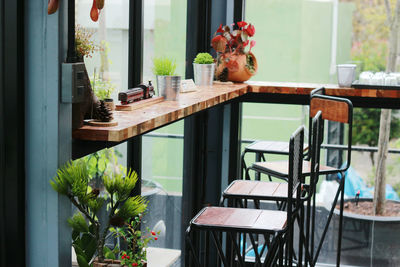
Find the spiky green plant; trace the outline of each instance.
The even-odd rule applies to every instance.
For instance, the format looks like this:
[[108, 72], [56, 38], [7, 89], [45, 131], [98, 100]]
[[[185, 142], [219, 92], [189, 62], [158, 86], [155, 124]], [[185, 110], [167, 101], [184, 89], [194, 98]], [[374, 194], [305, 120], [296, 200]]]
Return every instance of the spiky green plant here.
[[[80, 266], [87, 266], [93, 255], [92, 246], [86, 247], [86, 246], [94, 243], [100, 263], [104, 261], [104, 255], [105, 239], [109, 231], [110, 226], [124, 224], [139, 214], [144, 213], [147, 207], [147, 201], [140, 196], [131, 196], [131, 193], [135, 186], [138, 179], [136, 172], [127, 170], [121, 167], [122, 172], [114, 168], [112, 171], [103, 173], [102, 180], [104, 187], [104, 191], [90, 186], [92, 178], [89, 174], [85, 159], [84, 160], [70, 161], [58, 170], [56, 175], [50, 182], [53, 189], [59, 193], [68, 197], [73, 205], [78, 209], [78, 213], [67, 221], [73, 229], [73, 245], [78, 256], [79, 256]], [[108, 216], [107, 222], [99, 222], [98, 213], [104, 207], [106, 207]]]
[[154, 75], [167, 76], [171, 76], [175, 75], [176, 65], [175, 61], [167, 57], [159, 57], [153, 59], [153, 68], [152, 68]]

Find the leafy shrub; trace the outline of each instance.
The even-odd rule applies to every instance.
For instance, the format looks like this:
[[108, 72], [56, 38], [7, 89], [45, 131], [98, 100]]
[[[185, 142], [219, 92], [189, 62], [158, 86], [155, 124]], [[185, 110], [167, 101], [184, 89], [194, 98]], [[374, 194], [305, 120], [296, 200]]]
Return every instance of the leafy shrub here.
[[208, 53], [198, 53], [195, 59], [194, 58], [194, 63], [199, 64], [210, 64], [214, 63], [214, 60], [212, 56]]

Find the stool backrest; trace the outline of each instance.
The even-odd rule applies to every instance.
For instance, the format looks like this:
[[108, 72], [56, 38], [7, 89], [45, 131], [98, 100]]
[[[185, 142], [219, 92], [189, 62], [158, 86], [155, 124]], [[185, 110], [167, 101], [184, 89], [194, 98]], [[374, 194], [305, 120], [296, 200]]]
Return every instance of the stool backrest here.
[[[310, 150], [311, 156], [311, 165], [310, 184], [312, 185], [317, 183], [318, 181], [319, 174], [320, 160], [320, 156], [321, 142], [323, 134], [322, 113], [321, 111], [318, 111], [312, 119], [312, 129], [311, 152]], [[315, 192], [311, 192], [312, 194]], [[310, 187], [313, 188], [313, 186]]]
[[[293, 217], [293, 213], [297, 208], [300, 204], [301, 190], [301, 186], [303, 159], [304, 135], [304, 126], [301, 126], [293, 133], [290, 139], [289, 148], [289, 166], [288, 189], [288, 202], [287, 206], [288, 216], [288, 224], [291, 225]], [[295, 196], [297, 200], [293, 201], [293, 196]], [[295, 208], [293, 211], [293, 207]]]
[[[311, 120], [320, 110], [322, 114], [322, 120], [324, 120], [342, 123], [348, 125], [346, 137], [348, 142], [347, 149], [347, 162], [346, 166], [337, 169], [337, 172], [345, 171], [349, 168], [351, 160], [352, 129], [353, 107], [352, 102], [346, 98], [342, 98], [324, 95], [320, 94], [325, 92], [325, 88], [319, 88], [311, 91], [310, 108], [310, 127], [312, 124]], [[320, 137], [321, 144], [323, 140], [323, 133]], [[322, 121], [321, 125], [322, 129], [324, 124]], [[309, 140], [312, 140], [311, 134]]]

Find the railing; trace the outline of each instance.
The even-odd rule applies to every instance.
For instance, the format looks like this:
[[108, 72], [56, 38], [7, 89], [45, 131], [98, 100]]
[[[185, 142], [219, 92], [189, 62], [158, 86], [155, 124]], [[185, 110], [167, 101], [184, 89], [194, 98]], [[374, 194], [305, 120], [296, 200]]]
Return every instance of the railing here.
[[[145, 137], [164, 138], [179, 139], [183, 139], [185, 135], [181, 134], [177, 134], [157, 133], [149, 133], [144, 135]], [[378, 148], [376, 147], [362, 146], [356, 146], [352, 145], [352, 151], [367, 152], [377, 152]], [[332, 149], [343, 150], [348, 149], [346, 145], [327, 144], [323, 144], [322, 143], [321, 148], [328, 149]], [[242, 139], [241, 142], [243, 144], [249, 144], [258, 140], [252, 139]], [[395, 154], [400, 154], [400, 149], [394, 149], [392, 148], [388, 150], [388, 153]]]

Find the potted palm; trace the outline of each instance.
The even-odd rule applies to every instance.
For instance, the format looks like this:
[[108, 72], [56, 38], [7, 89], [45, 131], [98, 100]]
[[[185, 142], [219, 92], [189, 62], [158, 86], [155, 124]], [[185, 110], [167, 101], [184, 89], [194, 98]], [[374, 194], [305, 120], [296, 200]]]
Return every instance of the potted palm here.
[[76, 160], [66, 164], [57, 171], [57, 175], [49, 182], [54, 190], [68, 198], [77, 210], [73, 217], [68, 220], [73, 230], [72, 235], [73, 245], [77, 258], [78, 263], [80, 267], [89, 267], [93, 262], [93, 266], [107, 266], [106, 257], [110, 257], [113, 253], [118, 252], [118, 248], [112, 250], [105, 245], [105, 240], [110, 234], [110, 226], [120, 227], [146, 211], [147, 201], [140, 196], [131, 196], [131, 193], [135, 186], [138, 179], [137, 174], [133, 171], [128, 171], [121, 166], [119, 166], [103, 173], [100, 186], [97, 180], [95, 184], [89, 173], [87, 165], [85, 160]]
[[193, 63], [194, 71], [194, 76], [195, 84], [199, 86], [210, 86], [213, 84], [215, 68], [214, 58], [208, 53], [198, 53]]
[[176, 69], [176, 65], [175, 61], [167, 57], [153, 58], [153, 72], [155, 76], [156, 74], [157, 80], [157, 84], [158, 94], [164, 97], [165, 100], [177, 100], [179, 96], [180, 87], [181, 81], [181, 76], [176, 75], [175, 71]]

